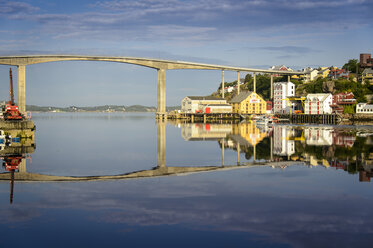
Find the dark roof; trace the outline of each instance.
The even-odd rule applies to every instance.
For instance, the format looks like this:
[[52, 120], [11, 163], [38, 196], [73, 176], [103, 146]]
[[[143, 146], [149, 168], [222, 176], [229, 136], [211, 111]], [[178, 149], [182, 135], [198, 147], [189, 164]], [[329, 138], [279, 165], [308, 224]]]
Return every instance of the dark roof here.
[[186, 96], [192, 100], [224, 100], [226, 99], [218, 97], [212, 96]]
[[232, 106], [229, 104], [209, 104], [206, 106]]
[[239, 103], [246, 99], [251, 93], [254, 93], [250, 91], [243, 91], [238, 95], [237, 95], [230, 100], [229, 103]]
[[373, 69], [371, 68], [366, 68], [365, 70], [364, 68], [363, 74], [373, 73]]

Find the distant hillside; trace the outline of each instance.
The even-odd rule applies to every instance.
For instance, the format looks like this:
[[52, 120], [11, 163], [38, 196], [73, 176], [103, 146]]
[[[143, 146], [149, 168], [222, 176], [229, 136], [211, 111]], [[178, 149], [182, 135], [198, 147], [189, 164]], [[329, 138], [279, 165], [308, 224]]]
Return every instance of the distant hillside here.
[[[42, 106], [31, 105], [27, 105], [26, 108], [27, 111], [36, 112], [156, 112], [156, 107], [150, 106], [134, 105], [128, 106], [108, 105], [89, 107], [80, 107], [76, 106], [64, 107]], [[176, 109], [180, 109], [180, 106], [169, 106], [171, 107], [167, 107], [167, 111], [175, 110]]]

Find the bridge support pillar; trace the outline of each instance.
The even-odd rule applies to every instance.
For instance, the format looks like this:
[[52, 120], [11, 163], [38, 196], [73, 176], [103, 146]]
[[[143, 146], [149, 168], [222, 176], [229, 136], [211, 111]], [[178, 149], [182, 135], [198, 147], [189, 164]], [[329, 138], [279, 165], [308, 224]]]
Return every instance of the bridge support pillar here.
[[159, 119], [163, 119], [167, 118], [166, 107], [166, 78], [165, 73], [166, 75], [166, 70], [164, 69], [158, 69], [157, 72], [157, 118]]
[[162, 120], [159, 120], [157, 124], [157, 166], [161, 168], [167, 167], [166, 166], [166, 122]]
[[222, 90], [221, 88], [222, 92], [222, 98], [226, 97], [225, 96], [225, 88], [224, 90], [225, 86], [224, 80], [225, 82], [224, 75], [224, 70], [222, 70]]
[[237, 74], [237, 95], [241, 94], [240, 93], [240, 71], [238, 71]]
[[288, 82], [290, 82], [290, 75], [288, 75]]
[[270, 80], [271, 87], [270, 92], [271, 90], [270, 97], [273, 102], [273, 75], [272, 73], [270, 78], [271, 82]]
[[256, 74], [254, 71], [253, 76], [253, 92], [256, 93]]
[[18, 65], [17, 77], [18, 81], [17, 85], [18, 87], [17, 96], [18, 100], [17, 105], [18, 103], [19, 110], [21, 113], [25, 113], [26, 111], [26, 104], [25, 99], [26, 101], [26, 86], [25, 88], [26, 80], [25, 69], [25, 65]]

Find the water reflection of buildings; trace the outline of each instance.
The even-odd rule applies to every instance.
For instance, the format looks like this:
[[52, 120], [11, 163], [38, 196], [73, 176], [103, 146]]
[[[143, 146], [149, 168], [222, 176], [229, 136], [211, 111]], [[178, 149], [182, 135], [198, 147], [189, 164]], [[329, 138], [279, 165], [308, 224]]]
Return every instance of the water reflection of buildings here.
[[363, 170], [360, 170], [359, 173], [359, 181], [364, 182], [369, 182], [371, 181], [371, 177], [373, 177], [373, 155], [372, 153], [369, 160], [363, 160], [363, 162], [362, 164]]
[[233, 131], [231, 135], [229, 137], [241, 145], [247, 146], [251, 146], [251, 147], [255, 146], [263, 140], [268, 134], [267, 130], [259, 128], [254, 122], [249, 122], [245, 123], [242, 123], [233, 125]]
[[187, 123], [182, 126], [181, 133], [182, 137], [187, 141], [200, 140], [216, 140], [224, 138], [226, 138], [228, 134], [232, 133], [232, 125], [230, 124], [215, 124], [191, 123]]
[[248, 149], [253, 149], [253, 157], [255, 161], [256, 154], [255, 149], [257, 144], [259, 144], [263, 139], [269, 135], [269, 129], [261, 128], [257, 127], [254, 122], [245, 122], [247, 123], [231, 124], [207, 124], [203, 123], [193, 124], [188, 123], [181, 126], [181, 132], [182, 136], [185, 140], [190, 141], [216, 140], [220, 145], [222, 149], [222, 153], [223, 163], [224, 165], [224, 149], [229, 148], [233, 149], [237, 151], [237, 163], [240, 163], [240, 159], [239, 154], [243, 151], [244, 153]]
[[331, 145], [346, 147], [352, 147], [356, 139], [355, 135], [350, 134], [346, 134], [340, 131], [334, 129], [330, 127], [296, 127], [280, 125], [276, 125], [273, 130], [274, 142], [274, 154], [281, 156], [290, 156], [295, 153], [295, 142], [299, 142], [304, 143], [308, 146], [333, 146]]
[[284, 156], [290, 156], [295, 153], [294, 133], [294, 129], [288, 126], [283, 126], [275, 125], [273, 131], [273, 137], [274, 141], [273, 152], [275, 155]]
[[333, 144], [333, 129], [328, 127], [306, 127], [308, 128], [304, 128], [304, 133], [306, 144], [312, 146], [329, 146]]
[[[274, 146], [274, 150], [275, 160], [289, 160], [305, 162], [309, 166], [322, 166], [326, 168], [334, 168], [337, 170], [343, 170], [351, 174], [359, 173], [359, 181], [369, 181], [373, 174], [373, 151], [370, 137], [362, 135], [360, 131], [358, 133], [361, 140], [356, 140], [356, 134], [350, 130], [347, 130], [324, 126], [318, 127], [305, 127], [278, 125], [273, 128]], [[368, 159], [364, 158], [368, 155]]]

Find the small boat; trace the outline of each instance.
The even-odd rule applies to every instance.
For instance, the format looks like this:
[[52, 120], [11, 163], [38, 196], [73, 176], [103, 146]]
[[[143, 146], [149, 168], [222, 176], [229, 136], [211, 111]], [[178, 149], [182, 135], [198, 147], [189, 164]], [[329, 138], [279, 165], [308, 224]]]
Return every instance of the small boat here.
[[7, 136], [3, 130], [0, 130], [0, 144], [5, 144], [3, 145], [8, 144], [9, 144], [11, 140], [11, 138], [8, 134]]
[[254, 121], [256, 121], [256, 125], [260, 125], [271, 126], [273, 125], [273, 119], [270, 117], [261, 117], [263, 118], [259, 118]]

